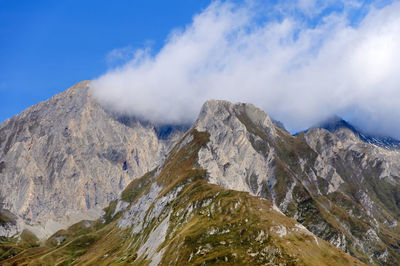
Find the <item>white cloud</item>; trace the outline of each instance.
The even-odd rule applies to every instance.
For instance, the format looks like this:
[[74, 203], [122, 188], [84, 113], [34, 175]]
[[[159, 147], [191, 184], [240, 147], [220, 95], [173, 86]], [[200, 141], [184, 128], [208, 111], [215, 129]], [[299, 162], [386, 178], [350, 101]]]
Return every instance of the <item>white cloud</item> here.
[[[215, 2], [200, 14], [194, 17], [192, 24], [183, 29], [173, 31], [162, 49], [154, 57], [144, 49], [135, 51], [134, 59], [121, 67], [110, 71], [92, 83], [93, 92], [100, 102], [116, 111], [125, 112], [153, 121], [169, 123], [190, 122], [195, 119], [203, 102], [211, 98], [254, 103], [293, 130], [303, 129], [334, 113], [349, 114], [356, 117], [356, 122], [367, 129], [400, 137], [400, 58], [400, 3], [395, 3], [379, 9], [361, 4], [357, 1], [343, 2], [341, 12], [328, 12], [329, 5], [321, 7], [320, 1], [300, 0], [297, 5], [291, 6], [292, 10], [287, 10], [288, 3], [260, 8], [255, 5], [240, 5], [227, 2]], [[355, 8], [368, 13], [354, 28], [349, 13]], [[317, 21], [306, 23], [292, 11], [300, 12], [312, 20], [318, 17]], [[276, 20], [267, 16], [280, 12], [280, 18]]]
[[111, 63], [115, 63], [116, 61], [127, 60], [134, 58], [136, 51], [132, 46], [125, 46], [127, 47], [117, 48], [116, 48], [109, 52], [106, 57], [107, 62], [111, 64]]

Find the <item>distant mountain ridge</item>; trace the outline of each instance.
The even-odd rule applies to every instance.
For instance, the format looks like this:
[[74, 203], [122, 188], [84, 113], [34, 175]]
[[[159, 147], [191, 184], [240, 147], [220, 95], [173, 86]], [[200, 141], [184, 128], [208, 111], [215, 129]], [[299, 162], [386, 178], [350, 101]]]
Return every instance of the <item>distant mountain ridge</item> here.
[[359, 137], [362, 141], [384, 148], [392, 150], [396, 150], [400, 149], [400, 140], [387, 136], [383, 136], [373, 135], [366, 133], [358, 129], [342, 118], [336, 115], [331, 117], [310, 128], [322, 128], [327, 130], [331, 132], [335, 132], [337, 130], [341, 128], [346, 128], [350, 130]]
[[[70, 264], [199, 265], [203, 264], [242, 265], [276, 264], [290, 265], [361, 265], [360, 261], [373, 265], [398, 265], [400, 261], [400, 156], [399, 150], [382, 148], [361, 139], [359, 134], [349, 123], [339, 120], [293, 135], [262, 110], [249, 103], [232, 103], [228, 101], [212, 100], [205, 102], [196, 121], [191, 127], [172, 125], [157, 126], [107, 112], [90, 97], [89, 83], [81, 83], [43, 103], [38, 104], [0, 125], [0, 235], [0, 261], [11, 264]], [[82, 214], [73, 221], [84, 220], [69, 227], [71, 221], [52, 227], [46, 227], [46, 220], [61, 221], [66, 217], [75, 213]], [[42, 243], [37, 241], [37, 225], [47, 229], [47, 234], [41, 235]], [[91, 216], [86, 213], [94, 210], [96, 215]]]

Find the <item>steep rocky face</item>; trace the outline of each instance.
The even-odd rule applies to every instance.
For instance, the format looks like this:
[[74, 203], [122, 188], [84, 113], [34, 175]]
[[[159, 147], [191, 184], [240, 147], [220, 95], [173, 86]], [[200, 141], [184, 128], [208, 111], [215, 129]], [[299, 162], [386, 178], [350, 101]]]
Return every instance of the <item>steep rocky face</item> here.
[[[353, 244], [361, 254], [370, 254], [374, 252], [375, 263], [396, 265], [399, 260], [400, 232], [398, 227], [400, 200], [400, 155], [399, 151], [386, 149], [361, 141], [359, 137], [350, 130], [343, 128], [331, 133], [323, 129], [314, 129], [307, 132], [305, 137], [312, 148], [320, 154], [319, 159], [321, 163], [331, 165], [334, 169], [333, 175], [339, 175], [344, 182], [334, 191], [328, 191], [325, 195], [330, 201], [335, 203], [338, 209], [332, 214], [343, 216], [342, 220], [348, 222], [341, 222], [347, 230], [347, 234], [343, 241], [348, 247]], [[347, 235], [352, 234], [352, 238]], [[372, 258], [369, 262], [373, 262]]]
[[[210, 135], [210, 141], [205, 148], [201, 149], [199, 153], [199, 164], [209, 172], [209, 182], [228, 188], [238, 190], [250, 192], [255, 195], [261, 195], [264, 186], [269, 182], [272, 184], [274, 180], [268, 178], [273, 176], [275, 165], [273, 159], [274, 147], [257, 135], [250, 132], [250, 130], [259, 131], [262, 136], [269, 140], [274, 141], [277, 135], [277, 130], [270, 118], [263, 112], [252, 105], [248, 104], [233, 104], [223, 101], [209, 101], [204, 104], [195, 126], [196, 130], [208, 132]], [[242, 123], [248, 121], [254, 121], [255, 126], [248, 129], [244, 123]]]
[[234, 104], [223, 101], [208, 101], [203, 108], [194, 128], [210, 133], [210, 141], [199, 152], [199, 165], [209, 173], [209, 182], [231, 189], [246, 191], [270, 200], [280, 208], [284, 213], [300, 222], [315, 234], [347, 252], [369, 263], [384, 264], [396, 264], [400, 259], [398, 251], [400, 242], [400, 233], [398, 225], [399, 191], [400, 155], [399, 151], [384, 149], [361, 140], [352, 130], [340, 127], [332, 133], [324, 129], [315, 129], [293, 136], [275, 123], [262, 111], [250, 104]]
[[66, 91], [30, 108], [0, 125], [0, 190], [1, 208], [9, 211], [16, 216], [16, 221], [6, 223], [0, 234], [10, 236], [27, 228], [42, 238], [83, 219], [94, 219], [100, 216], [102, 210], [112, 200], [116, 199], [127, 184], [134, 179], [141, 176], [161, 163], [174, 142], [184, 134], [183, 129], [170, 128], [168, 132], [147, 123], [109, 113], [98, 105], [90, 95], [89, 82], [81, 82]]
[[[210, 262], [265, 263], [301, 263], [316, 265], [325, 259], [343, 258], [343, 264], [358, 263], [319, 239], [319, 237], [366, 263], [388, 265], [397, 265], [400, 260], [400, 229], [398, 222], [400, 211], [400, 153], [368, 143], [348, 127], [339, 127], [328, 130], [315, 128], [293, 136], [261, 110], [250, 104], [210, 101], [205, 103], [195, 124], [182, 138], [185, 127], [155, 127], [150, 124], [108, 113], [91, 98], [88, 83], [83, 82], [46, 102], [39, 104], [0, 125], [0, 164], [1, 234], [9, 236], [17, 232], [24, 234], [23, 248], [15, 239], [2, 245], [2, 258], [9, 258], [12, 263], [35, 259], [33, 263], [43, 263], [44, 258], [51, 263], [70, 263], [75, 260], [84, 263], [123, 261], [127, 263], [189, 263], [198, 264]], [[57, 232], [49, 239], [43, 252], [50, 252], [45, 256], [36, 257], [34, 248], [11, 259], [23, 249], [35, 247], [36, 243], [28, 229], [41, 237], [82, 219], [96, 219], [111, 201], [102, 218], [92, 223], [83, 222], [67, 230]], [[280, 211], [295, 220], [283, 216]], [[122, 189], [129, 183], [121, 195]]]
[[206, 182], [207, 172], [197, 164], [199, 152], [209, 141], [211, 134], [191, 129], [174, 148], [163, 165], [149, 172], [142, 177], [131, 182], [121, 195], [121, 199], [112, 202], [101, 219], [94, 222], [82, 222], [54, 234], [42, 247], [33, 247], [12, 257], [16, 249], [11, 249], [13, 242], [3, 249], [0, 258], [5, 265], [11, 264], [46, 265], [69, 264], [81, 265], [96, 264], [108, 265], [112, 264], [125, 265], [203, 265], [208, 264], [223, 265], [363, 265], [362, 263], [314, 235], [296, 221], [285, 216], [268, 201], [244, 192], [229, 190]]

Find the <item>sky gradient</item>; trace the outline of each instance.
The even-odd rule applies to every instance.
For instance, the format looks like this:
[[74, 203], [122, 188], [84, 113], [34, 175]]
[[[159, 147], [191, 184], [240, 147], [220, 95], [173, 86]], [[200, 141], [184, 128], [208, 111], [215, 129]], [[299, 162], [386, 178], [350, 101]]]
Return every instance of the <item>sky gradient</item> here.
[[343, 116], [359, 127], [372, 133], [400, 137], [400, 89], [400, 48], [400, 1], [362, 0], [343, 1], [321, 0], [274, 1], [270, 0], [225, 1], [188, 0], [184, 1], [154, 1], [118, 1], [112, 4], [106, 1], [1, 1], [0, 16], [0, 121], [5, 119], [40, 101], [48, 98], [81, 80], [93, 79], [92, 92], [101, 103], [111, 109], [157, 122], [172, 123], [193, 122], [203, 102], [211, 98], [254, 103], [278, 120], [282, 121], [291, 132], [302, 130], [334, 114]]
[[78, 1], [74, 0], [63, 1], [25, 0], [0, 0], [0, 122], [22, 111], [28, 107], [49, 98], [55, 94], [63, 91], [77, 82], [98, 77], [116, 62], [110, 62], [108, 55], [112, 50], [125, 47], [142, 48], [149, 45], [156, 51], [162, 46], [171, 29], [189, 24], [194, 13], [200, 12], [211, 2], [207, 0], [177, 0], [171, 1], [149, 0], [119, 0], [114, 2], [101, 0]]

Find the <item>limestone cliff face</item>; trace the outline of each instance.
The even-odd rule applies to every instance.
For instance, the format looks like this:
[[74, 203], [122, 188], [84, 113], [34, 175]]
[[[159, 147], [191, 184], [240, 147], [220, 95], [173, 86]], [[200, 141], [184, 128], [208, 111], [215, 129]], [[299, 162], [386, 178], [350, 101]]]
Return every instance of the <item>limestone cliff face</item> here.
[[399, 202], [400, 194], [400, 152], [379, 147], [363, 141], [350, 130], [339, 128], [333, 132], [322, 129], [315, 129], [293, 136], [275, 123], [261, 110], [250, 104], [234, 104], [224, 101], [208, 101], [203, 107], [194, 127], [199, 131], [204, 131], [210, 133], [210, 141], [199, 152], [198, 164], [207, 171], [209, 182], [231, 189], [246, 191], [270, 200], [287, 215], [294, 218], [315, 234], [347, 252], [369, 263], [385, 264], [391, 261], [398, 261], [400, 257], [397, 251], [400, 244], [400, 235], [397, 223], [400, 216]]
[[[211, 100], [205, 103], [194, 126], [185, 135], [185, 127], [160, 127], [107, 112], [92, 99], [88, 82], [82, 82], [47, 101], [34, 106], [0, 125], [0, 236], [11, 236], [27, 228], [42, 239], [56, 231], [81, 220], [98, 218], [109, 203], [108, 211], [96, 223], [106, 223], [110, 230], [119, 232], [114, 241], [126, 240], [125, 244], [144, 261], [151, 258], [155, 262], [174, 260], [163, 255], [178, 252], [181, 243], [185, 243], [188, 253], [180, 259], [187, 259], [213, 253], [209, 246], [213, 239], [194, 241], [190, 235], [178, 241], [175, 234], [196, 215], [204, 216], [204, 211], [193, 211], [199, 206], [211, 208], [207, 215], [208, 222], [221, 217], [221, 224], [232, 218], [211, 194], [228, 195], [234, 210], [239, 203], [231, 201], [230, 195], [247, 198], [247, 193], [227, 192], [227, 189], [244, 191], [271, 201], [273, 213], [264, 219], [273, 219], [278, 209], [301, 224], [315, 235], [366, 263], [394, 265], [400, 261], [400, 227], [398, 223], [400, 215], [400, 152], [393, 146], [387, 149], [366, 141], [352, 130], [341, 126], [333, 126], [331, 131], [315, 128], [293, 136], [261, 110], [250, 104]], [[245, 214], [257, 219], [263, 215], [251, 207], [260, 205], [257, 197], [250, 197], [256, 203], [247, 206]], [[211, 191], [204, 201], [179, 207], [182, 201], [196, 201], [203, 196], [203, 189]], [[195, 218], [199, 233], [204, 231], [204, 220]], [[280, 237], [284, 230], [275, 223], [273, 231]], [[165, 241], [176, 241], [169, 246], [171, 252], [165, 251]], [[237, 224], [238, 234], [242, 235], [243, 221]], [[245, 261], [254, 253], [246, 251], [242, 256]], [[210, 232], [198, 235], [198, 239], [215, 234]], [[131, 228], [131, 237], [123, 235]], [[269, 261], [263, 254], [259, 261]], [[239, 239], [236, 233], [231, 235], [232, 239]], [[243, 216], [245, 223], [251, 219]], [[290, 222], [295, 229], [300, 226]], [[120, 249], [121, 256], [128, 256]], [[109, 258], [110, 262], [117, 258]]]
[[[90, 95], [89, 82], [81, 82], [66, 91], [30, 108], [0, 125], [0, 196], [2, 208], [10, 211], [18, 217], [17, 230], [21, 231], [25, 226], [41, 237], [48, 236], [56, 231], [80, 220], [99, 217], [103, 209], [112, 200], [117, 198], [125, 186], [131, 181], [159, 165], [172, 145], [184, 132], [176, 131], [161, 140], [152, 124], [125, 119], [109, 113], [99, 106]], [[8, 230], [8, 235], [15, 233], [15, 228]]]
[[[264, 183], [273, 183], [274, 175], [274, 148], [264, 141], [258, 136], [251, 133], [242, 121], [247, 120], [253, 121], [266, 137], [273, 140], [277, 137], [276, 129], [270, 118], [261, 110], [250, 104], [234, 104], [223, 101], [209, 101], [204, 104], [195, 126], [198, 131], [204, 131], [210, 133], [210, 141], [205, 148], [201, 149], [199, 153], [199, 164], [209, 172], [209, 182], [228, 188], [237, 190], [246, 191], [256, 195], [262, 194], [262, 187]], [[261, 153], [257, 151], [255, 145], [262, 145], [265, 153]]]
[[92, 222], [84, 221], [64, 230], [59, 231], [46, 241], [46, 245], [34, 246], [24, 242], [17, 244], [21, 251], [12, 249], [13, 245], [0, 245], [0, 263], [11, 265], [22, 263], [30, 265], [56, 265], [63, 264], [86, 265], [208, 265], [364, 265], [361, 262], [314, 235], [300, 224], [284, 215], [269, 201], [246, 193], [227, 189], [206, 182], [206, 170], [199, 168], [197, 160], [200, 149], [209, 142], [210, 134], [192, 128], [171, 151], [165, 161], [158, 168], [131, 182], [122, 193], [120, 199], [111, 202], [102, 218]]

